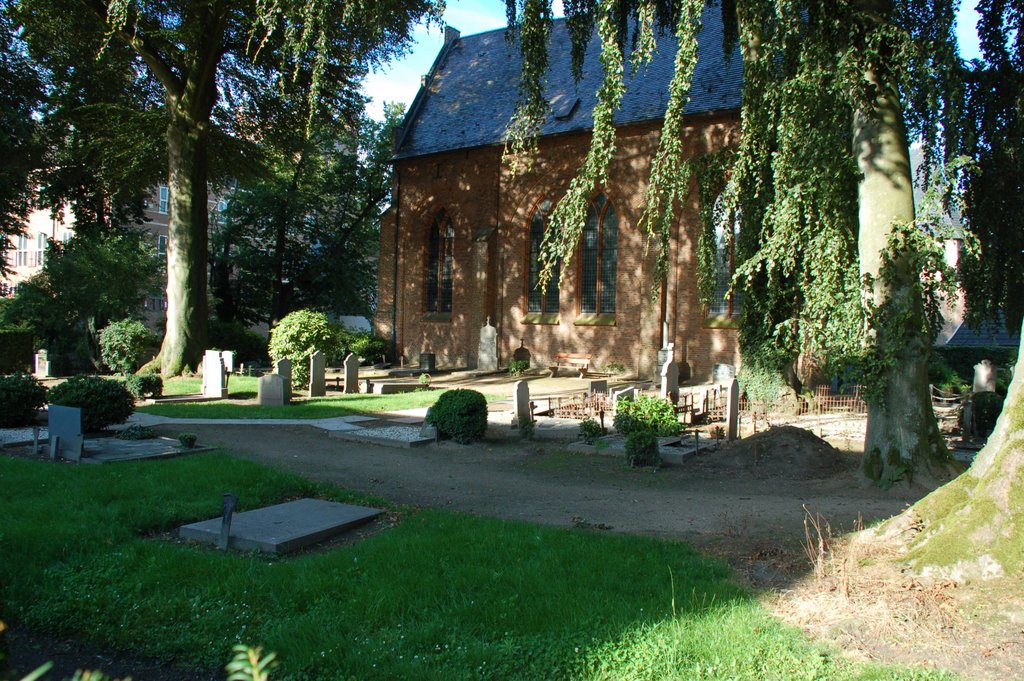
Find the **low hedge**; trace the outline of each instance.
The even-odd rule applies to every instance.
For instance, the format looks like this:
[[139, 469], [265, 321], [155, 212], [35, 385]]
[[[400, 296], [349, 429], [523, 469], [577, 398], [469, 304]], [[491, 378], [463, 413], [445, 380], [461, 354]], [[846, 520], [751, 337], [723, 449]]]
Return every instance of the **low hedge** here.
[[123, 382], [94, 376], [75, 376], [49, 390], [49, 404], [81, 408], [82, 412], [82, 427], [84, 432], [92, 432], [104, 429], [110, 425], [123, 422], [134, 412], [134, 399]]

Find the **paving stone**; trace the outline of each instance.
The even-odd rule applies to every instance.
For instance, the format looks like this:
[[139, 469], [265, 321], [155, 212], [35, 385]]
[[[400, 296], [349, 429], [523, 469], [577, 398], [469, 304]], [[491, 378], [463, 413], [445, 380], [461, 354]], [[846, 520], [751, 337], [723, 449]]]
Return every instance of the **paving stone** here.
[[[254, 550], [277, 554], [289, 553], [322, 541], [371, 520], [384, 512], [380, 509], [305, 498], [272, 506], [234, 514], [231, 522], [229, 546], [243, 551]], [[181, 538], [217, 545], [219, 539], [222, 519], [218, 517], [209, 520], [182, 526], [178, 531]]]

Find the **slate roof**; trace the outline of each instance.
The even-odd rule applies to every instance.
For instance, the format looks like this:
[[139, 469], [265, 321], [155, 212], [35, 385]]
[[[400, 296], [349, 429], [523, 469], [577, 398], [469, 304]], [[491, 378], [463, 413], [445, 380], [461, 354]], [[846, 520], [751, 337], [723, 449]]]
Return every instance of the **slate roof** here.
[[[516, 106], [521, 62], [518, 44], [507, 44], [504, 29], [459, 38], [442, 49], [426, 87], [422, 88], [408, 114], [395, 156], [399, 159], [503, 143], [507, 124]], [[547, 97], [555, 109], [542, 128], [543, 136], [590, 130], [593, 125], [592, 113], [603, 74], [599, 59], [599, 42], [595, 34], [588, 47], [581, 80], [576, 84], [571, 73], [570, 41], [565, 20], [555, 20], [551, 29]], [[699, 54], [690, 100], [685, 111], [690, 114], [740, 109], [742, 62], [736, 45], [726, 55], [719, 7], [705, 7], [699, 41]], [[653, 60], [630, 77], [627, 63], [626, 93], [615, 119], [618, 126], [663, 118], [677, 43], [669, 31], [657, 36], [657, 49]], [[580, 105], [565, 119], [556, 118], [558, 108], [570, 109], [578, 97]]]
[[1021, 339], [1019, 333], [1011, 333], [1007, 330], [1004, 322], [1000, 319], [996, 321], [984, 321], [978, 330], [970, 328], [965, 322], [961, 324], [947, 342], [946, 346], [1015, 347], [1020, 345]]

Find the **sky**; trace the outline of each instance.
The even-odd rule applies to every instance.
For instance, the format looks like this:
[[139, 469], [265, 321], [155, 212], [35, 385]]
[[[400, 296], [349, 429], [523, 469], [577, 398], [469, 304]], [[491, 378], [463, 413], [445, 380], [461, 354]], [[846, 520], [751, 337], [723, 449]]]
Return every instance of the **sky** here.
[[[372, 117], [382, 118], [384, 102], [403, 102], [408, 109], [419, 88], [421, 77], [428, 72], [443, 43], [443, 28], [437, 27], [427, 28], [421, 24], [415, 29], [412, 49], [407, 55], [376, 72], [370, 74], [364, 86], [364, 93], [372, 99], [367, 109]], [[460, 31], [463, 36], [506, 27], [505, 5], [503, 0], [448, 0], [448, 5], [444, 14], [444, 22]], [[957, 33], [962, 56], [968, 60], [980, 56], [976, 30], [977, 14], [975, 8], [977, 0], [961, 0]], [[554, 4], [555, 16], [562, 16], [561, 1], [556, 0]]]

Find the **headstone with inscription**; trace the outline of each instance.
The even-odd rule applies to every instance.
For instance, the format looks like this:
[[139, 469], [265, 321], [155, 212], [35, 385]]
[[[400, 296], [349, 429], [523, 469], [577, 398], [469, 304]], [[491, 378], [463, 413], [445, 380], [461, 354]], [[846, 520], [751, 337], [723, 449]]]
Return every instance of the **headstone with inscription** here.
[[290, 401], [292, 394], [291, 390], [292, 382], [292, 361], [286, 358], [276, 361], [274, 365], [276, 374], [282, 377], [283, 381], [283, 391], [284, 401], [286, 404]]
[[355, 394], [359, 392], [359, 387], [358, 383], [359, 379], [358, 371], [359, 369], [359, 361], [354, 353], [349, 353], [345, 358], [343, 363], [344, 371], [344, 392], [347, 394]]
[[326, 384], [325, 380], [326, 364], [326, 357], [321, 351], [317, 350], [310, 356], [310, 368], [309, 397], [321, 397], [326, 395]]
[[281, 376], [277, 374], [268, 374], [258, 378], [258, 402], [260, 406], [281, 406], [285, 404], [285, 379]]
[[207, 350], [204, 356], [203, 365], [203, 396], [208, 398], [221, 399], [225, 398], [227, 394], [225, 380], [225, 372], [222, 357], [220, 352], [215, 350]]
[[518, 424], [520, 420], [525, 417], [532, 419], [532, 412], [528, 382], [524, 380], [519, 380], [514, 383], [513, 391], [514, 415], [514, 423]]
[[497, 346], [497, 331], [495, 327], [490, 324], [490, 317], [487, 317], [485, 325], [481, 328], [478, 353], [477, 369], [481, 371], [497, 371], [498, 367]]

